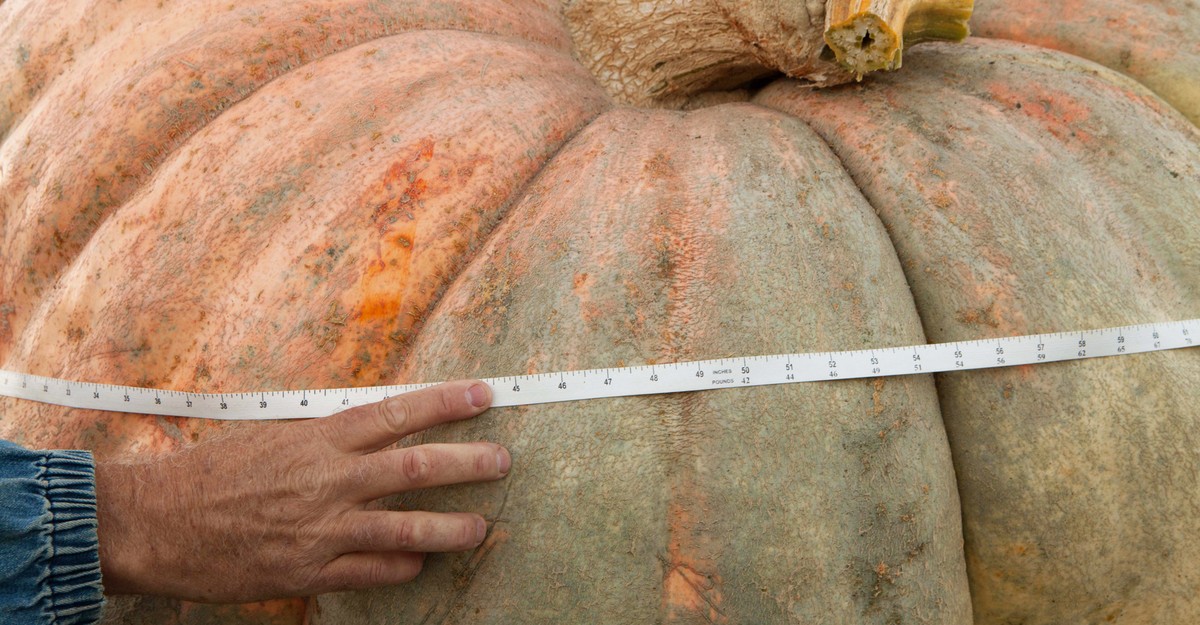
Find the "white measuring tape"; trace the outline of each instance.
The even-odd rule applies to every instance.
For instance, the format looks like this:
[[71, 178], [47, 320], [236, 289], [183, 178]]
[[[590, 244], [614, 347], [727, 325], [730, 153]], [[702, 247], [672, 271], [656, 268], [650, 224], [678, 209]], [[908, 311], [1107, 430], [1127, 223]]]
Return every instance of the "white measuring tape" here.
[[[864, 350], [769, 355], [487, 378], [482, 380], [492, 386], [495, 407], [742, 387], [983, 369], [1122, 355], [1194, 347], [1200, 337], [1200, 318], [1183, 321], [1126, 326], [1102, 329]], [[320, 417], [429, 386], [434, 383], [349, 388], [209, 394], [71, 381], [0, 370], [0, 395], [77, 408], [160, 415], [231, 420], [252, 420]]]

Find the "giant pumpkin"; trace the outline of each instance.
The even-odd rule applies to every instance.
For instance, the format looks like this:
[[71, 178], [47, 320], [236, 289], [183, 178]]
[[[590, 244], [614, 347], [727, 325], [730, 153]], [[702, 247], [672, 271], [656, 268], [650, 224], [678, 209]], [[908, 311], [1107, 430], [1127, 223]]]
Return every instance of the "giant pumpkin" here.
[[[994, 337], [1195, 317], [1200, 301], [1200, 133], [1179, 113], [1132, 79], [1063, 53], [985, 38], [908, 48], [885, 35], [962, 35], [963, 4], [892, 3], [922, 10], [828, 21], [823, 3], [451, 1], [7, 0], [0, 8], [0, 237], [0, 367], [65, 378], [203, 391], [319, 388]], [[1195, 431], [1200, 354], [1193, 350], [1020, 368], [502, 409], [420, 438], [500, 441], [514, 453], [514, 471], [505, 481], [415, 494], [391, 505], [481, 512], [492, 522], [488, 541], [474, 553], [431, 557], [419, 581], [403, 587], [243, 606], [206, 606], [149, 598], [114, 600], [107, 620], [123, 623], [477, 623], [594, 622], [827, 623], [1188, 623], [1200, 618], [1200, 439]], [[90, 448], [101, 458], [155, 454], [213, 435], [222, 423], [91, 412], [0, 400], [0, 435], [27, 445]]]

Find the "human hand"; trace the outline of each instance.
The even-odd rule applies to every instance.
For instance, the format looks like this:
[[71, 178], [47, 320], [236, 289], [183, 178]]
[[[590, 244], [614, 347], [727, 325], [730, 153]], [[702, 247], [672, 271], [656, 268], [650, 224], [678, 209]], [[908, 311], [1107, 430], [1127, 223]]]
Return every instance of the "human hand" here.
[[413, 489], [503, 478], [512, 462], [506, 449], [491, 443], [432, 444], [396, 449], [384, 449], [405, 436], [441, 423], [478, 416], [491, 404], [491, 390], [481, 382], [461, 381], [443, 384], [315, 420], [233, 428], [229, 434], [173, 454], [134, 464], [98, 463], [96, 473], [101, 568], [106, 592], [160, 595], [205, 602], [241, 602], [402, 583], [418, 575], [426, 552], [471, 550], [484, 540], [487, 525], [479, 514], [370, 510], [367, 504], [379, 498]]

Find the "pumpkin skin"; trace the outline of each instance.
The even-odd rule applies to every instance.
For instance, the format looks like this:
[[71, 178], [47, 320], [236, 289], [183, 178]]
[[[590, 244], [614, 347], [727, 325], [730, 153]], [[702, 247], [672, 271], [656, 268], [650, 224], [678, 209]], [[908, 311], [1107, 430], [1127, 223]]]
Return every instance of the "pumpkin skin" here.
[[1069, 2], [1043, 2], [1036, 0], [977, 0], [971, 24], [973, 32], [984, 37], [1009, 39], [1067, 52], [1097, 62], [1133, 77], [1150, 88], [1181, 111], [1194, 123], [1200, 125], [1200, 80], [1197, 70], [1200, 65], [1200, 6], [1189, 0], [1145, 0], [1137, 2], [1124, 2], [1120, 0], [1077, 0]]
[[[981, 42], [906, 52], [905, 72], [817, 94], [785, 81], [765, 89], [754, 102], [683, 113], [615, 107], [573, 58], [552, 5], [431, 2], [396, 35], [385, 20], [336, 47], [314, 25], [303, 55], [246, 65], [274, 49], [234, 28], [273, 19], [280, 37], [334, 16], [375, 16], [376, 6], [324, 13], [264, 4], [211, 13], [198, 2], [194, 29], [173, 12], [162, 16], [157, 56], [98, 29], [51, 80], [13, 107], [0, 154], [4, 258], [2, 366], [46, 375], [204, 391], [360, 385], [773, 352], [846, 349], [1163, 320], [1194, 315], [1198, 301], [1200, 151], [1196, 131], [1159, 100], [1114, 73], [1033, 48]], [[480, 511], [493, 522], [489, 541], [474, 554], [432, 557], [418, 583], [398, 588], [234, 608], [145, 599], [119, 603], [109, 620], [130, 623], [296, 622], [336, 623], [605, 621], [846, 622], [971, 622], [991, 622], [1190, 621], [1196, 617], [1196, 438], [1185, 429], [1197, 410], [1186, 401], [1200, 370], [1196, 353], [1180, 352], [988, 372], [795, 386], [496, 410], [480, 420], [439, 430], [420, 440], [496, 440], [512, 449], [516, 467], [506, 482], [414, 495], [392, 505]], [[84, 412], [3, 400], [0, 434], [30, 445], [91, 448], [101, 457], [152, 453], [212, 435], [227, 424]], [[231, 90], [191, 97], [193, 80]], [[215, 51], [200, 71], [190, 69], [197, 51]]]

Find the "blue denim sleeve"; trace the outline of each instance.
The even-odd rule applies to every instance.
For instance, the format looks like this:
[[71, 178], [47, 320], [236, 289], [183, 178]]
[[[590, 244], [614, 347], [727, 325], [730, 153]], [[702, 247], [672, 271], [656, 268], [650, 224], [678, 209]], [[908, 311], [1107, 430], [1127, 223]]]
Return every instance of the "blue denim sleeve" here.
[[104, 602], [98, 551], [94, 466], [91, 454], [84, 451], [32, 451], [0, 439], [0, 623], [16, 623], [34, 625], [90, 625], [98, 622]]

